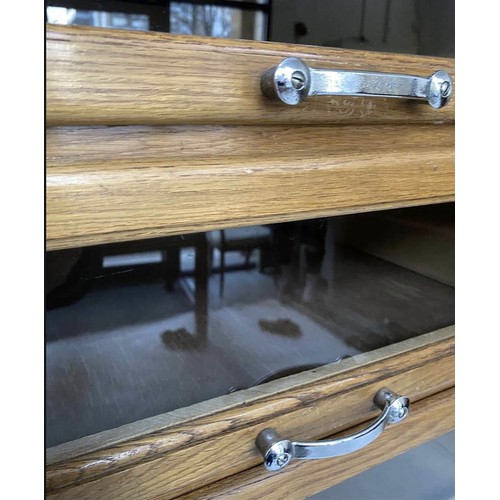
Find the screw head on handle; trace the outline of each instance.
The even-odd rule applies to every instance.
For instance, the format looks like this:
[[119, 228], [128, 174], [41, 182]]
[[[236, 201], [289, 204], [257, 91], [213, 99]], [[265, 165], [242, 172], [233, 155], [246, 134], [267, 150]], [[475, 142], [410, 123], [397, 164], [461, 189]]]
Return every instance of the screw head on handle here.
[[297, 90], [301, 90], [304, 88], [306, 81], [306, 76], [300, 71], [295, 71], [292, 75], [292, 86]]
[[374, 402], [380, 409], [384, 408], [387, 403], [389, 406], [389, 423], [393, 424], [398, 423], [405, 419], [408, 416], [409, 412], [410, 401], [408, 397], [399, 395], [386, 388], [382, 388], [375, 394]]
[[408, 415], [409, 411], [409, 402], [408, 398], [404, 397], [400, 397], [390, 405], [389, 423], [394, 424], [398, 423], [405, 419]]
[[267, 470], [272, 471], [280, 470], [284, 467], [290, 462], [293, 457], [292, 443], [288, 440], [282, 440], [272, 445], [267, 451], [264, 457], [264, 464]]
[[452, 83], [450, 75], [446, 71], [440, 70], [432, 74], [429, 80], [429, 84], [427, 96], [428, 98], [428, 102], [434, 109], [439, 109], [446, 105], [451, 98], [452, 92]]
[[264, 457], [264, 464], [267, 470], [272, 471], [276, 471], [281, 469], [287, 465], [293, 458], [293, 446], [291, 441], [284, 439], [273, 429], [265, 429], [257, 435], [256, 443], [257, 447], [261, 452]]
[[307, 96], [311, 85], [311, 80], [309, 67], [301, 60], [297, 58], [292, 57], [284, 59], [281, 63], [265, 72], [261, 79], [261, 87], [264, 94], [271, 99], [278, 99], [289, 105], [296, 105], [303, 101]]

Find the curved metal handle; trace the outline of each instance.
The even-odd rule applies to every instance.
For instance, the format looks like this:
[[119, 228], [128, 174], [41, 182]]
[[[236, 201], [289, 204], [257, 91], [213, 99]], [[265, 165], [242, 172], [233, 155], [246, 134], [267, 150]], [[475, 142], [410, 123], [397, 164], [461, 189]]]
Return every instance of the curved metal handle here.
[[351, 435], [334, 440], [313, 442], [294, 442], [281, 438], [274, 429], [265, 429], [258, 434], [256, 441], [256, 445], [264, 457], [264, 464], [267, 470], [274, 471], [282, 469], [294, 458], [301, 459], [316, 459], [336, 457], [354, 452], [368, 445], [380, 435], [387, 425], [397, 423], [406, 418], [409, 412], [409, 398], [397, 395], [384, 387], [375, 394], [374, 403], [383, 410], [378, 419], [365, 429]]
[[443, 108], [449, 101], [452, 94], [452, 82], [448, 73], [442, 70], [437, 71], [427, 78], [409, 75], [375, 72], [353, 71], [311, 68], [300, 59], [292, 57], [284, 59], [281, 63], [265, 72], [261, 78], [261, 87], [264, 94], [271, 99], [278, 99], [289, 105], [297, 105], [309, 96], [321, 95], [360, 96], [386, 97], [423, 100], [436, 109]]

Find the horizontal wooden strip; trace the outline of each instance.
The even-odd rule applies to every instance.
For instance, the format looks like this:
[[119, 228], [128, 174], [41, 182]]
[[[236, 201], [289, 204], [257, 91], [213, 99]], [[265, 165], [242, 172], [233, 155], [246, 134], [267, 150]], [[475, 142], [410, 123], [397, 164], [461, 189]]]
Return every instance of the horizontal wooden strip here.
[[88, 129], [53, 129], [47, 134], [47, 248], [56, 249], [209, 230], [219, 228], [319, 217], [345, 213], [451, 201], [454, 195], [454, 126], [368, 126], [364, 127], [297, 127], [293, 128], [219, 127]]
[[380, 203], [366, 203], [358, 206], [336, 207], [330, 207], [325, 209], [303, 210], [282, 214], [261, 215], [257, 217], [227, 218], [217, 222], [207, 222], [200, 225], [190, 224], [175, 226], [170, 225], [152, 228], [145, 227], [135, 230], [121, 230], [95, 236], [86, 234], [69, 236], [54, 240], [46, 239], [46, 250], [53, 250], [90, 246], [99, 244], [140, 240], [146, 238], [155, 238], [201, 231], [209, 231], [218, 229], [287, 222], [325, 217], [337, 216], [418, 206], [453, 202], [455, 199], [454, 195], [411, 199], [394, 202]]
[[[269, 497], [271, 491], [274, 498], [287, 498], [293, 490], [293, 498], [305, 498], [324, 490], [427, 441], [438, 437], [454, 429], [454, 412], [455, 392], [454, 388], [427, 398], [412, 405], [411, 412], [407, 420], [396, 426], [388, 426], [377, 440], [362, 450], [342, 457], [324, 460], [304, 461], [296, 461], [279, 473], [267, 473], [262, 465], [181, 497], [183, 500], [232, 498], [240, 500], [255, 500]], [[391, 491], [388, 484], [388, 496], [394, 493], [397, 498], [399, 494]], [[354, 432], [360, 430], [363, 426], [350, 430]]]
[[237, 159], [251, 161], [258, 158], [276, 163], [279, 158], [286, 160], [285, 166], [295, 159], [312, 159], [325, 156], [337, 156], [372, 153], [373, 157], [389, 151], [419, 152], [435, 148], [454, 148], [454, 126], [403, 125], [355, 126], [330, 127], [324, 126], [297, 126], [151, 126], [105, 127], [57, 127], [46, 129], [46, 149], [47, 167], [51, 170], [58, 167], [64, 167], [77, 173], [91, 166], [105, 170], [118, 169], [124, 166], [137, 168], [158, 166], [164, 167], [172, 163], [189, 162], [231, 163]]
[[95, 125], [252, 124], [419, 123], [450, 122], [454, 120], [454, 98], [444, 109], [436, 110], [425, 104], [400, 99], [345, 97], [315, 97], [296, 107], [270, 101], [263, 96], [260, 87], [260, 76], [264, 71], [290, 56], [300, 57], [313, 67], [393, 72], [428, 76], [439, 68], [454, 74], [454, 60], [441, 58], [241, 40], [215, 39], [155, 33], [72, 26], [68, 27], [48, 25], [46, 35], [46, 116], [48, 125]]
[[382, 360], [366, 363], [363, 355], [350, 360], [351, 368], [326, 378], [293, 387], [285, 380], [262, 386], [263, 395], [260, 399], [184, 423], [95, 452], [49, 466], [47, 473], [47, 490], [61, 498], [88, 497], [111, 498], [119, 494], [138, 492], [145, 498], [156, 498], [161, 490], [162, 497], [171, 498], [257, 465], [261, 460], [253, 442], [259, 431], [270, 425], [298, 439], [317, 439], [359, 423], [378, 414], [372, 402], [374, 393], [382, 385], [388, 385], [394, 391], [406, 394], [414, 401], [454, 385], [454, 344], [453, 327], [429, 336], [427, 340], [437, 337], [442, 339]]

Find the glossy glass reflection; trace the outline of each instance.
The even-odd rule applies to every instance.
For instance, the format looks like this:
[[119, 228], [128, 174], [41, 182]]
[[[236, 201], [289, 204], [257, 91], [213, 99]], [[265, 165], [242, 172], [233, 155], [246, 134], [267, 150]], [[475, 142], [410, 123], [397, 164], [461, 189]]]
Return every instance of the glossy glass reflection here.
[[268, 17], [270, 6], [267, 0], [253, 1], [227, 0], [221, 6], [218, 2], [186, 0], [179, 2], [152, 0], [146, 2], [140, 1], [116, 2], [112, 0], [105, 0], [98, 2], [91, 0], [56, 0], [48, 2], [46, 9], [46, 22], [55, 24], [89, 26], [133, 30], [169, 32], [176, 34], [231, 38], [264, 40], [268, 38]]
[[261, 12], [247, 11], [236, 8], [231, 8], [214, 5], [195, 5], [185, 2], [171, 2], [170, 7], [170, 33], [179, 34], [244, 39], [266, 40], [266, 27], [265, 16]]
[[454, 57], [455, 19], [455, 0], [360, 0], [356, 2], [349, 0], [269, 0], [252, 1], [226, 0], [221, 5], [216, 2], [187, 0], [176, 2], [160, 0], [116, 2], [112, 0], [95, 1], [91, 0], [51, 0], [46, 9], [46, 19], [48, 23], [85, 25], [112, 28], [148, 30], [181, 34], [262, 40], [364, 50]]
[[47, 253], [46, 274], [47, 303], [46, 330], [47, 446], [51, 446], [273, 380], [432, 331], [454, 323], [454, 237], [453, 204], [359, 215], [257, 226], [51, 252]]
[[150, 29], [149, 16], [145, 14], [137, 13], [112, 12], [91, 10], [83, 10], [72, 8], [49, 6], [46, 11], [47, 22], [55, 24], [89, 26], [108, 28], [148, 31]]

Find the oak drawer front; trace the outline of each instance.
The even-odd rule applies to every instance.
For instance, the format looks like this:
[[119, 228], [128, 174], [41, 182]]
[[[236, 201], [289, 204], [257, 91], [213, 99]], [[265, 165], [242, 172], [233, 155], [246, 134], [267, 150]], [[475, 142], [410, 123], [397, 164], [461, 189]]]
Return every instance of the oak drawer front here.
[[267, 474], [261, 467], [253, 469], [180, 497], [184, 499], [212, 499], [216, 498], [259, 499], [271, 493], [278, 498], [286, 497], [292, 490], [295, 496], [305, 498], [324, 490], [397, 455], [448, 432], [454, 429], [454, 389], [449, 389], [420, 401], [412, 406], [412, 420], [400, 426], [388, 428], [378, 440], [365, 449], [348, 456], [326, 460], [321, 463], [299, 463], [278, 475]]
[[[267, 426], [298, 439], [318, 439], [351, 427], [377, 415], [373, 402], [374, 392], [385, 385], [407, 396], [414, 402], [454, 386], [454, 328], [448, 328], [346, 360], [341, 364], [328, 366], [253, 389], [249, 392], [226, 396], [213, 402], [210, 413], [203, 416], [202, 407], [172, 412], [176, 420], [183, 419], [182, 423], [154, 429], [154, 418], [139, 439], [127, 439], [126, 434], [134, 432], [134, 424], [115, 431], [106, 431], [94, 439], [77, 441], [48, 451], [47, 493], [60, 498], [93, 498], [112, 498], [139, 495], [144, 498], [173, 498], [263, 463], [254, 442], [257, 434]], [[411, 426], [411, 415], [405, 425]], [[190, 419], [189, 413], [199, 415]]]
[[145, 33], [84, 27], [65, 27], [49, 25], [47, 31], [47, 126], [75, 125], [188, 125], [233, 124], [254, 125], [271, 124], [290, 125], [319, 124], [450, 123], [454, 122], [454, 99], [440, 111], [403, 100], [382, 98], [312, 98], [302, 107], [283, 106], [269, 101], [262, 95], [259, 77], [286, 57], [299, 57], [312, 67], [410, 74], [427, 77], [437, 69], [445, 70], [454, 78], [454, 63], [453, 59], [273, 43], [266, 43], [244, 40], [212, 39], [149, 32]]

